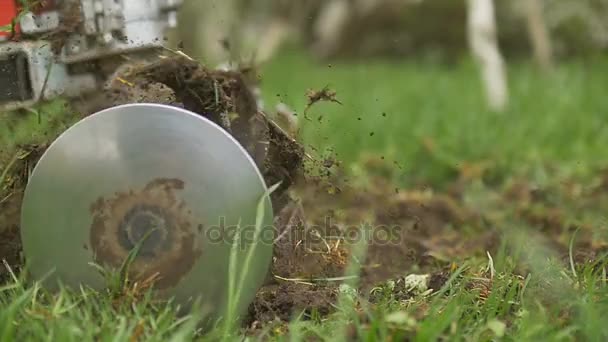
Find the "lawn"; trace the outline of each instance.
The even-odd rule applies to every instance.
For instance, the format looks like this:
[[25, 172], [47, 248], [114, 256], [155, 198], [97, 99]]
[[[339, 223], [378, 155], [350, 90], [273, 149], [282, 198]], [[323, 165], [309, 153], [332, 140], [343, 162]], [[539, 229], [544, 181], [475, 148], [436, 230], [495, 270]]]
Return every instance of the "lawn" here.
[[[603, 90], [608, 83], [608, 64], [603, 60], [563, 62], [553, 74], [541, 75], [531, 64], [509, 64], [511, 103], [505, 114], [486, 111], [476, 68], [468, 59], [446, 66], [410, 61], [388, 61], [344, 62], [321, 66], [295, 52], [286, 51], [262, 69], [262, 86], [267, 108], [282, 100], [298, 113], [303, 141], [315, 154], [334, 154], [341, 163], [340, 174], [369, 201], [362, 210], [345, 190], [338, 202], [303, 196], [304, 207], [310, 217], [327, 205], [354, 223], [369, 214], [379, 219], [385, 207], [423, 202], [430, 206], [420, 213], [424, 232], [411, 231], [411, 243], [419, 243], [432, 262], [406, 262], [407, 254], [388, 254], [388, 247], [364, 248], [359, 244], [350, 245], [341, 275], [320, 269], [319, 274], [290, 274], [271, 292], [262, 290], [251, 317], [238, 330], [224, 329], [223, 323], [208, 334], [199, 334], [193, 316], [178, 317], [175, 309], [123, 284], [114, 283], [106, 293], [66, 289], [51, 295], [35, 284], [27, 284], [15, 270], [0, 288], [0, 341], [35, 339], [138, 341], [235, 339], [311, 340], [438, 340], [581, 340], [600, 341], [608, 339], [608, 328], [603, 320], [608, 313], [608, 291], [606, 275], [608, 178], [605, 148], [608, 144], [608, 102]], [[75, 120], [76, 116], [59, 102], [43, 107], [36, 113], [0, 115], [0, 169], [4, 170], [21, 145], [49, 140]], [[260, 308], [278, 308], [267, 301], [282, 300], [281, 292], [296, 298], [301, 291], [308, 299], [299, 302], [291, 298], [289, 309], [300, 309], [274, 320], [261, 320]], [[339, 103], [319, 103], [306, 111], [306, 91], [327, 86], [336, 91]], [[310, 298], [332, 293], [333, 303], [320, 305]], [[384, 273], [369, 267], [371, 261], [391, 271]], [[344, 283], [333, 278], [346, 274]]]
[[[343, 161], [354, 162], [363, 150], [386, 154], [405, 166], [401, 181], [427, 179], [436, 183], [449, 179], [452, 170], [460, 163], [469, 162], [492, 161], [503, 176], [505, 172], [530, 171], [546, 163], [559, 164], [559, 168], [568, 173], [582, 172], [606, 162], [600, 158], [608, 140], [608, 135], [606, 114], [608, 110], [603, 87], [608, 81], [608, 75], [600, 70], [608, 68], [605, 59], [592, 62], [566, 62], [552, 75], [540, 75], [533, 66], [525, 64], [510, 65], [509, 75], [510, 81], [511, 103], [509, 110], [501, 115], [485, 111], [481, 85], [474, 65], [467, 61], [450, 66], [404, 62], [379, 61], [363, 63], [348, 63], [320, 66], [295, 54], [286, 54], [279, 61], [268, 66], [263, 70], [263, 85], [268, 104], [283, 101], [302, 112], [306, 104], [305, 90], [309, 88], [320, 89], [327, 85], [337, 91], [338, 98], [345, 105], [325, 104], [310, 111], [311, 121], [302, 120], [305, 140], [321, 148], [333, 148]], [[424, 146], [425, 140], [433, 144], [435, 153], [430, 153]]]

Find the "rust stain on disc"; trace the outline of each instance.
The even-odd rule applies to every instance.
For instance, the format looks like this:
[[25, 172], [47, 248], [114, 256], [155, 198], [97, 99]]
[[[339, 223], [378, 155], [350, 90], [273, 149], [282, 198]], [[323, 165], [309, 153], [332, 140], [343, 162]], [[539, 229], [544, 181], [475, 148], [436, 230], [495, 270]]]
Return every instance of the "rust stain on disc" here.
[[184, 189], [184, 182], [178, 179], [160, 178], [153, 180], [140, 189], [132, 189], [126, 192], [117, 193], [110, 198], [99, 197], [90, 207], [93, 221], [90, 231], [90, 242], [97, 264], [119, 268], [130, 252], [143, 239], [142, 246], [130, 269], [132, 279], [145, 279], [157, 274], [160, 278], [155, 284], [158, 289], [165, 289], [177, 285], [183, 276], [187, 274], [201, 254], [199, 223], [195, 221], [185, 202], [176, 197], [175, 192]]

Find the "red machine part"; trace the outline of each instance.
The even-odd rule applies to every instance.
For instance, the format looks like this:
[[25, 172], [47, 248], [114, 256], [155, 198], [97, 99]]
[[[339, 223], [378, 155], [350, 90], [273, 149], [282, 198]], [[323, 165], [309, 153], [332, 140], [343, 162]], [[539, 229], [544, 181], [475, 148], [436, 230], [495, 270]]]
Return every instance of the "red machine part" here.
[[[17, 17], [19, 9], [18, 7], [17, 0], [0, 0], [0, 40], [10, 37], [11, 33], [11, 29], [10, 27], [14, 18]], [[14, 28], [19, 32], [18, 31], [18, 27]]]
[[[12, 35], [11, 26], [13, 19], [17, 17], [21, 8], [18, 0], [0, 0], [0, 41], [8, 38]], [[30, 9], [33, 13], [37, 15], [53, 9], [56, 7], [55, 0], [40, 0], [35, 2]], [[17, 24], [15, 28], [15, 33], [19, 34], [19, 28]]]

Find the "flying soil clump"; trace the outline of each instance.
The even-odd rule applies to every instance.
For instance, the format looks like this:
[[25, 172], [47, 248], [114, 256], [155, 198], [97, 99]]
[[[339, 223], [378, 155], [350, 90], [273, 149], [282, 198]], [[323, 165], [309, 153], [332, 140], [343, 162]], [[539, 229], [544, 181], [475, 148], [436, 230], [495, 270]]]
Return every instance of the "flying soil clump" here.
[[138, 102], [150, 102], [166, 104], [181, 107], [204, 116], [219, 125], [236, 138], [249, 153], [260, 169], [268, 186], [281, 182], [280, 186], [271, 196], [274, 208], [277, 212], [289, 202], [287, 191], [296, 181], [301, 174], [305, 155], [304, 148], [287, 134], [258, 108], [256, 99], [251, 90], [252, 78], [250, 70], [236, 71], [211, 70], [194, 61], [182, 56], [163, 58], [157, 62], [140, 66], [134, 66], [115, 76], [109, 86], [108, 94], [111, 98], [110, 105]]

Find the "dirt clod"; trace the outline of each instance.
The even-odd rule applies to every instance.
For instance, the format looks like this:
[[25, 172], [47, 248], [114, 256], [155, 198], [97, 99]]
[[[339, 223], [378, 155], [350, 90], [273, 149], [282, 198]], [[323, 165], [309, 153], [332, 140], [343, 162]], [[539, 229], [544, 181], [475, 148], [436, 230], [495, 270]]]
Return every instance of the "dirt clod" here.
[[182, 107], [210, 119], [235, 137], [250, 154], [260, 169], [268, 186], [281, 182], [280, 186], [271, 196], [276, 212], [287, 204], [286, 191], [296, 180], [303, 167], [304, 151], [303, 147], [289, 136], [277, 125], [258, 109], [256, 99], [251, 90], [252, 82], [250, 72], [211, 70], [192, 60], [180, 56], [163, 59], [146, 65], [135, 66], [116, 76], [113, 82], [114, 86], [112, 90], [122, 98], [133, 100], [133, 93], [142, 93], [148, 102], [165, 103]]
[[324, 316], [335, 310], [332, 304], [336, 303], [337, 293], [337, 287], [319, 286], [287, 282], [266, 286], [259, 291], [254, 302], [249, 309], [249, 316], [245, 323], [250, 326], [252, 322], [257, 321], [263, 323], [273, 322], [277, 318], [285, 323], [290, 320], [293, 314], [304, 313], [303, 319], [309, 318], [313, 312]]
[[[329, 86], [326, 86], [320, 90], [316, 90], [310, 89], [307, 91], [306, 95], [308, 102], [304, 111], [304, 115], [305, 117], [311, 107], [315, 104], [319, 102], [324, 101], [336, 103], [342, 105], [342, 102], [337, 99], [337, 92], [329, 88]], [[320, 122], [322, 117], [319, 117]]]

